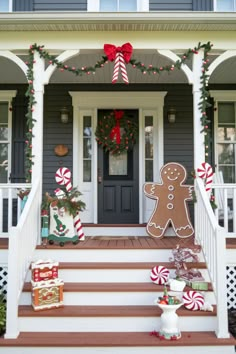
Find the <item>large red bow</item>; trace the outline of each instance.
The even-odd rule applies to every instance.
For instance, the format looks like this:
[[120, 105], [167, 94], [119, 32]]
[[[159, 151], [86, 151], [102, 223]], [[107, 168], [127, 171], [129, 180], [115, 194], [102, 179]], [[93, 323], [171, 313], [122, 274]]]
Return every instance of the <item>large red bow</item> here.
[[116, 139], [116, 144], [119, 145], [121, 141], [120, 126], [120, 120], [123, 116], [124, 115], [124, 111], [116, 111], [115, 109], [114, 113], [116, 121], [116, 126], [112, 128], [110, 135], [111, 140]]
[[132, 55], [133, 48], [131, 44], [130, 43], [126, 43], [121, 46], [116, 47], [115, 45], [109, 44], [104, 44], [104, 51], [109, 61], [114, 61], [117, 53], [122, 53], [125, 61], [127, 63], [129, 63], [130, 60]]

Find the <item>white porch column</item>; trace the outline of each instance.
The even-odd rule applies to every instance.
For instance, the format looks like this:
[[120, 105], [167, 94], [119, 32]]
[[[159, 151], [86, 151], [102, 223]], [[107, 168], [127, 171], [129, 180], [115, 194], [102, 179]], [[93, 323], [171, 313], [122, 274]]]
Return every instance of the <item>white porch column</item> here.
[[34, 80], [33, 84], [35, 93], [35, 99], [36, 103], [34, 106], [33, 117], [36, 121], [34, 122], [32, 142], [32, 155], [34, 156], [33, 160], [34, 164], [32, 166], [32, 185], [39, 176], [41, 182], [40, 184], [42, 189], [42, 173], [43, 151], [43, 111], [44, 81], [43, 83], [45, 63], [43, 58], [40, 58], [39, 54], [35, 51], [34, 57], [35, 61], [33, 69], [34, 71]]
[[201, 119], [201, 110], [199, 109], [199, 105], [201, 93], [201, 86], [200, 79], [202, 71], [202, 64], [204, 56], [204, 50], [200, 49], [198, 54], [193, 54], [193, 126], [194, 148], [194, 170], [196, 171], [199, 166], [205, 161], [205, 154], [204, 137], [204, 133], [201, 133], [202, 128], [200, 117]]

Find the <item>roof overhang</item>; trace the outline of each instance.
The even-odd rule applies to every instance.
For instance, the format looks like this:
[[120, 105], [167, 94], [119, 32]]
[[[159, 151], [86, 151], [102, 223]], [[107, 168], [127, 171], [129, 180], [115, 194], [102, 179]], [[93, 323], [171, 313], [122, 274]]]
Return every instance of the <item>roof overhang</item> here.
[[208, 12], [179, 12], [135, 12], [119, 13], [85, 12], [22, 12], [0, 13], [0, 31], [236, 31], [236, 13]]

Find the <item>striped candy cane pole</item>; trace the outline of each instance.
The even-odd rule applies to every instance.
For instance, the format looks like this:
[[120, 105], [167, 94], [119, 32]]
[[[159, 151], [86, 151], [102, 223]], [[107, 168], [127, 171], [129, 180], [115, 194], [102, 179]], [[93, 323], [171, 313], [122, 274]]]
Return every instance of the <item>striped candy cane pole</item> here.
[[206, 192], [208, 192], [210, 198], [210, 196], [212, 183], [213, 181], [213, 170], [210, 164], [206, 162], [204, 162], [203, 164], [202, 162], [201, 168], [198, 168], [197, 171], [199, 175], [200, 178], [205, 179], [205, 188]]
[[77, 213], [73, 220], [74, 222], [74, 226], [76, 230], [79, 240], [79, 241], [83, 241], [85, 240], [85, 236], [83, 230], [83, 229], [79, 215], [79, 213]]
[[68, 168], [64, 167], [60, 167], [56, 172], [55, 177], [56, 182], [60, 185], [65, 185], [67, 192], [70, 192], [72, 189], [71, 176], [71, 172]]
[[119, 74], [119, 70], [121, 69], [121, 74], [124, 82], [127, 84], [129, 83], [125, 62], [124, 58], [122, 53], [118, 52], [117, 51], [116, 55], [114, 67], [112, 82], [113, 84], [117, 82]]

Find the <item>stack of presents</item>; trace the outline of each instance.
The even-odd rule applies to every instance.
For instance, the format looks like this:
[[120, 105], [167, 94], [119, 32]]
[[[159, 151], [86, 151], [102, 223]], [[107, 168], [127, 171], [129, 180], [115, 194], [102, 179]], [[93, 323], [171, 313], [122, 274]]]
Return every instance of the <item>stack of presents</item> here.
[[32, 296], [32, 305], [35, 311], [54, 308], [63, 307], [63, 289], [64, 283], [62, 279], [58, 278], [58, 262], [50, 260], [42, 261], [44, 260], [38, 260], [37, 262], [33, 262], [31, 266], [31, 274]]

